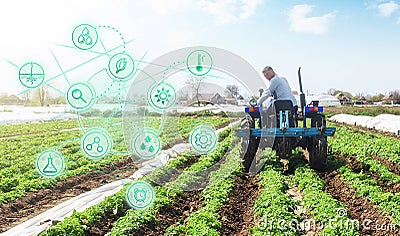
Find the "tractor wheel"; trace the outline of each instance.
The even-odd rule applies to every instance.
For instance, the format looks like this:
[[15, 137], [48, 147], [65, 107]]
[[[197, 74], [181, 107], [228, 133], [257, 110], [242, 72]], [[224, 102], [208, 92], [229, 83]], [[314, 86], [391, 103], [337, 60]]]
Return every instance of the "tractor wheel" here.
[[312, 168], [318, 171], [325, 171], [327, 168], [327, 142], [325, 137], [318, 137], [314, 136], [313, 138], [309, 140], [307, 147], [308, 156], [309, 162]]
[[247, 135], [246, 136], [248, 137], [242, 137], [241, 140], [242, 153], [241, 155], [243, 159], [242, 161], [244, 167], [242, 171], [248, 173], [254, 158], [257, 151], [260, 140], [260, 138], [259, 137], [255, 137], [250, 135], [250, 129], [255, 128], [255, 124], [253, 119], [250, 115], [246, 115], [242, 120], [241, 125], [241, 129], [245, 131]]

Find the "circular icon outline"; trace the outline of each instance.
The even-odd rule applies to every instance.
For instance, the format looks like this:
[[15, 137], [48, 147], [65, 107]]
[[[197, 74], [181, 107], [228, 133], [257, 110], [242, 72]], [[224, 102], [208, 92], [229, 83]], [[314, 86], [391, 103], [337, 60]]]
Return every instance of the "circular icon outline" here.
[[[176, 102], [176, 91], [174, 87], [168, 83], [162, 82], [154, 85], [149, 91], [147, 96], [148, 102], [153, 109], [158, 112], [162, 112], [167, 109], [173, 106]], [[160, 106], [156, 104], [153, 100], [152, 96], [158, 95], [158, 100], [162, 102], [163, 104], [166, 99], [160, 98], [162, 94], [167, 94], [167, 99], [168, 97], [168, 91], [172, 89], [172, 94], [170, 97], [172, 96], [173, 100], [174, 101], [167, 100], [167, 105], [165, 106]], [[163, 87], [159, 90], [158, 88], [159, 86], [165, 86], [169, 88], [169, 90], [167, 90]], [[154, 94], [156, 89], [158, 94]]]
[[[141, 158], [144, 159], [151, 159], [153, 158], [160, 152], [161, 148], [161, 140], [159, 136], [156, 131], [152, 128], [147, 127], [142, 130], [137, 132], [136, 133], [132, 138], [131, 143], [131, 150]], [[149, 134], [156, 138], [157, 144], [157, 150], [153, 153], [155, 154], [147, 155], [143, 155], [138, 148], [139, 145], [134, 145], [137, 144], [138, 138], [142, 136], [143, 135], [148, 136], [148, 134]], [[142, 140], [141, 140], [142, 142], [144, 141]]]
[[[136, 70], [135, 64], [133, 58], [128, 54], [123, 52], [119, 52], [121, 53], [114, 54], [110, 59], [108, 63], [108, 72], [112, 75], [112, 79], [117, 81], [118, 82], [125, 82], [131, 79], [134, 74], [135, 74]], [[123, 55], [129, 58], [129, 59], [132, 63], [132, 69], [127, 76], [119, 76], [114, 73], [119, 73], [117, 72], [113, 73], [113, 70], [111, 70], [111, 64], [114, 59], [121, 55]], [[126, 62], [125, 64], [124, 68], [126, 66]], [[122, 69], [121, 71], [124, 70], [126, 69]], [[120, 58], [117, 62], [120, 60], [121, 60]], [[117, 70], [119, 70], [118, 68]]]
[[[198, 49], [198, 50], [193, 51], [187, 56], [186, 63], [188, 69], [190, 73], [196, 76], [203, 76], [209, 73], [211, 70], [213, 66], [213, 60], [211, 54], [206, 51], [202, 49]], [[200, 64], [200, 56], [198, 59], [198, 64], [197, 66], [189, 65], [189, 60], [192, 55], [193, 54], [197, 52], [198, 53], [203, 53], [207, 54], [210, 60], [210, 65], [207, 65], [208, 69], [201, 73], [196, 72], [192, 70], [194, 66], [195, 67], [197, 71], [198, 66], [199, 67], [203, 68]]]
[[[66, 98], [67, 102], [72, 108], [77, 110], [78, 111], [85, 111], [90, 109], [94, 104], [96, 95], [95, 90], [89, 83], [78, 82], [73, 84], [68, 88], [66, 95]], [[87, 100], [82, 97], [82, 90], [81, 90], [78, 88], [71, 89], [76, 85], [80, 85], [84, 86], [90, 90], [91, 96], [91, 98], [89, 104], [88, 102], [86, 106], [82, 107], [74, 105], [71, 101], [71, 97], [74, 99], [75, 100], [82, 99], [85, 103], [86, 101]], [[79, 91], [80, 95], [79, 94], [76, 98], [74, 95], [74, 91]], [[71, 94], [71, 96], [70, 98], [69, 94]]]
[[[55, 177], [59, 176], [64, 169], [65, 165], [65, 161], [63, 157], [59, 152], [52, 150], [46, 150], [39, 154], [36, 160], [35, 166], [40, 175], [44, 177]], [[39, 162], [40, 162], [42, 157], [49, 153], [54, 154], [55, 156], [61, 160], [61, 166], [56, 172], [49, 174], [51, 173], [46, 173], [45, 171], [40, 168]], [[53, 162], [53, 158], [55, 157], [52, 157], [52, 167], [56, 168], [55, 167]], [[49, 162], [49, 158], [46, 160]], [[44, 169], [47, 167], [48, 163]]]
[[[112, 139], [110, 135], [106, 130], [98, 128], [92, 128], [85, 132], [85, 133], [81, 140], [81, 148], [84, 153], [87, 157], [95, 160], [100, 159], [107, 155], [111, 151], [113, 147], [113, 143]], [[86, 140], [91, 134], [97, 134], [103, 136], [105, 139], [107, 144], [106, 148], [100, 145], [101, 139], [97, 136], [95, 137], [92, 142], [87, 143]], [[95, 144], [97, 144], [95, 149], [96, 151], [102, 153], [99, 155], [94, 155], [89, 152], [93, 150]], [[99, 151], [100, 146], [101, 147], [101, 151]], [[89, 146], [92, 148], [88, 149], [88, 147]], [[97, 138], [97, 143], [96, 141]]]
[[[218, 142], [218, 137], [214, 128], [210, 126], [206, 125], [199, 125], [191, 132], [189, 137], [189, 141], [193, 149], [199, 153], [200, 154], [206, 154], [212, 152], [215, 148]], [[204, 130], [206, 130], [212, 133], [205, 133], [204, 135], [209, 136], [213, 136], [212, 138], [216, 141], [213, 141], [209, 144], [205, 144], [203, 143], [202, 139], [204, 136], [200, 135], [206, 131]], [[200, 130], [201, 130], [200, 133], [195, 133]], [[203, 144], [206, 147], [204, 148], [203, 149]], [[209, 147], [207, 149], [207, 146], [211, 146]], [[200, 148], [197, 147], [200, 146]], [[206, 142], [208, 141], [207, 139]]]
[[[19, 72], [19, 79], [22, 85], [28, 88], [36, 88], [43, 84], [45, 76], [45, 73], [43, 67], [39, 64], [35, 62], [27, 62], [20, 67]], [[35, 85], [34, 86], [32, 81], [32, 85], [27, 85], [27, 83], [23, 82], [22, 75], [30, 75], [30, 77], [34, 77], [32, 76], [37, 74], [36, 73], [32, 73], [33, 71], [33, 67], [34, 65], [38, 66], [42, 73], [36, 75], [42, 75], [41, 82]], [[27, 65], [31, 65], [30, 73], [21, 73], [22, 71]]]
[[[155, 198], [155, 195], [153, 187], [148, 183], [144, 181], [137, 181], [133, 183], [128, 187], [125, 197], [129, 205], [135, 209], [140, 210], [142, 210], [150, 206], [153, 202]], [[146, 193], [146, 201], [147, 203], [143, 205], [139, 205], [136, 203], [134, 203], [138, 201], [133, 201], [133, 200], [130, 195], [131, 195], [132, 189], [133, 191], [134, 192], [134, 186], [135, 188], [138, 184], [143, 189], [145, 188], [150, 191], [150, 195], [151, 197], [149, 201]], [[134, 197], [135, 193], [134, 193], [132, 194]]]
[[[79, 25], [75, 27], [72, 33], [72, 40], [74, 45], [78, 48], [82, 50], [87, 50], [93, 48], [96, 44], [98, 40], [98, 35], [97, 31], [95, 27], [89, 24], [79, 24]], [[76, 40], [77, 40], [79, 44], [81, 42], [79, 42], [81, 35], [85, 41], [89, 38], [86, 38], [85, 40], [85, 36], [89, 36], [90, 39], [92, 40], [89, 47], [79, 47], [81, 46], [77, 45]], [[75, 33], [76, 30], [81, 27], [84, 27], [80, 35], [76, 38]], [[90, 36], [90, 31], [87, 27], [89, 27], [95, 34], [95, 39], [93, 44], [93, 40]], [[83, 33], [86, 28], [88, 32], [87, 34], [89, 35], [83, 35]]]

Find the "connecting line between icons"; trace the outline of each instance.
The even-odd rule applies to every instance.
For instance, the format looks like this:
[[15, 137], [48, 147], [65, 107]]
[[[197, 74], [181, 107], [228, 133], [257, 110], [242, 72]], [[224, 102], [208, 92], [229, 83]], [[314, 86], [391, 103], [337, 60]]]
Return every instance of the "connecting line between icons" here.
[[[67, 77], [60, 64], [57, 58], [52, 50], [50, 48], [51, 53], [57, 64], [62, 73], [62, 74], [67, 82], [68, 86], [70, 86], [70, 83]], [[48, 81], [44, 82], [47, 84]]]
[[[59, 74], [52, 77], [45, 81], [46, 84], [52, 80], [56, 79], [57, 78], [65, 73], [65, 74], [74, 70], [84, 65], [101, 57], [108, 54], [105, 54], [113, 51], [119, 48], [125, 46], [123, 45], [119, 45], [112, 49], [111, 49], [105, 53], [102, 53], [99, 55], [86, 61], [85, 62], [78, 65], [65, 71], [64, 72], [64, 73]], [[18, 96], [22, 95], [31, 90], [29, 89], [28, 89], [16, 95]], [[125, 43], [128, 44], [135, 40], [131, 40], [127, 42]]]
[[105, 53], [104, 54], [108, 56], [109, 60], [111, 57], [107, 51], [100, 37], [99, 36], [100, 45], [101, 43], [103, 50], [104, 48]]
[[[168, 69], [166, 69], [163, 71], [157, 73], [153, 75], [149, 75], [149, 74], [142, 70], [138, 69], [139, 70], [145, 74], [147, 75], [147, 77], [137, 81], [135, 81], [130, 85], [128, 87], [128, 85], [122, 88], [123, 89], [129, 88], [130, 87], [135, 84], [137, 84], [141, 82], [145, 81], [150, 78], [154, 81], [152, 82], [156, 82], [156, 81], [153, 77], [163, 73]], [[175, 67], [170, 68], [172, 69], [181, 70], [181, 71], [185, 71], [185, 69], [179, 69]], [[163, 66], [164, 68], [168, 68], [170, 66]], [[184, 63], [184, 62], [179, 63], [181, 64], [176, 64], [179, 65], [180, 65]], [[148, 62], [144, 62], [142, 63], [146, 63]], [[152, 65], [156, 65], [158, 64], [154, 64]], [[153, 63], [148, 63], [151, 64]]]
[[13, 66], [15, 66], [18, 70], [19, 68], [19, 66], [18, 66], [12, 62], [6, 59], [4, 59], [4, 60]]
[[56, 91], [62, 95], [64, 95], [66, 94], [55, 87], [50, 84], [49, 84], [45, 82], [46, 85]]

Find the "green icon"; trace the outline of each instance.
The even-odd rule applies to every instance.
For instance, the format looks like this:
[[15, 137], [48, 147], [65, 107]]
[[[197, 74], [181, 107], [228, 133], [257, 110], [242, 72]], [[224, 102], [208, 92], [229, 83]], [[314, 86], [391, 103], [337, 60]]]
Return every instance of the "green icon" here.
[[157, 84], [151, 88], [149, 93], [148, 94], [148, 101], [151, 107], [157, 111], [161, 112], [164, 110], [169, 108], [175, 104], [176, 98], [176, 94], [175, 90], [170, 84], [161, 82], [163, 83], [161, 83]]
[[19, 73], [19, 79], [22, 85], [23, 85], [28, 88], [36, 88], [42, 84], [44, 80], [44, 71], [42, 67], [37, 63], [33, 62], [29, 62], [27, 63], [26, 63], [20, 68]]
[[146, 182], [142, 181], [138, 181], [131, 184], [127, 190], [126, 195], [126, 199], [130, 206], [138, 210], [141, 210], [146, 208], [150, 206], [153, 201], [155, 196], [154, 194], [154, 190], [152, 186]]
[[203, 125], [196, 127], [191, 133], [189, 139], [191, 145], [194, 150], [201, 154], [205, 154], [211, 152], [216, 146], [218, 140], [217, 135], [215, 131], [212, 127], [204, 125]]
[[133, 137], [131, 143], [131, 150], [135, 152], [138, 156], [145, 159], [149, 159], [152, 158], [157, 155], [161, 148], [161, 142], [159, 137], [156, 132], [152, 129], [151, 128], [147, 128], [142, 131], [136, 133]]
[[108, 68], [109, 73], [111, 74], [113, 79], [120, 82], [124, 82], [132, 78], [133, 73], [134, 74], [135, 70], [134, 61], [131, 56], [125, 53], [119, 53], [112, 56], [109, 61]]
[[36, 168], [40, 174], [41, 175], [45, 177], [53, 177], [57, 176], [63, 171], [64, 167], [64, 160], [61, 154], [55, 151], [51, 150], [47, 150], [47, 151], [42, 152], [38, 157], [36, 161]]
[[67, 92], [66, 97], [68, 104], [73, 108], [79, 111], [84, 111], [90, 109], [93, 105], [95, 101], [95, 93], [93, 87], [88, 84], [79, 82], [74, 84], [70, 86]]
[[211, 70], [213, 62], [212, 59], [211, 55], [207, 52], [203, 50], [197, 50], [192, 52], [188, 55], [187, 60], [187, 62], [186, 60], [188, 70], [193, 74], [197, 76], [201, 76], [205, 75]]
[[98, 39], [98, 35], [96, 29], [92, 26], [88, 24], [81, 24], [76, 27], [73, 31], [72, 36], [72, 40], [75, 46], [80, 49], [85, 50], [87, 50], [95, 46], [96, 43]]
[[105, 130], [97, 128], [92, 128], [86, 132], [83, 138], [82, 137], [81, 147], [83, 151], [89, 158], [98, 159], [103, 157], [112, 150], [112, 141], [111, 137]]

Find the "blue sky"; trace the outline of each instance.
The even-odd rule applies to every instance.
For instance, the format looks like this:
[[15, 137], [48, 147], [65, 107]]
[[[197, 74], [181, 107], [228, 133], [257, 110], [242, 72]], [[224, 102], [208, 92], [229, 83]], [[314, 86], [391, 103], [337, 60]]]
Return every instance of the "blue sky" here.
[[[330, 88], [342, 89], [355, 93], [361, 92], [371, 94], [399, 89], [400, 41], [400, 1], [390, 0], [321, 1], [267, 0], [168, 0], [130, 1], [126, 0], [50, 1], [41, 0], [33, 1], [8, 1], [3, 3], [0, 12], [0, 20], [3, 32], [0, 47], [0, 58], [9, 60], [19, 66], [28, 61], [37, 61], [47, 65], [48, 74], [59, 72], [50, 50], [55, 51], [64, 65], [74, 64], [75, 58], [69, 54], [60, 52], [56, 44], [71, 44], [70, 40], [71, 30], [80, 23], [87, 23], [95, 25], [110, 25], [116, 27], [128, 39], [136, 39], [131, 49], [138, 57], [147, 52], [145, 60], [150, 61], [172, 50], [188, 46], [202, 45], [220, 47], [238, 54], [246, 59], [260, 72], [265, 65], [272, 65], [278, 74], [286, 76], [294, 90], [298, 89], [296, 69], [301, 65], [303, 69], [304, 88], [311, 93], [325, 92]], [[2, 59], [0, 65], [0, 92], [17, 93], [23, 90], [18, 80], [18, 70]]]

